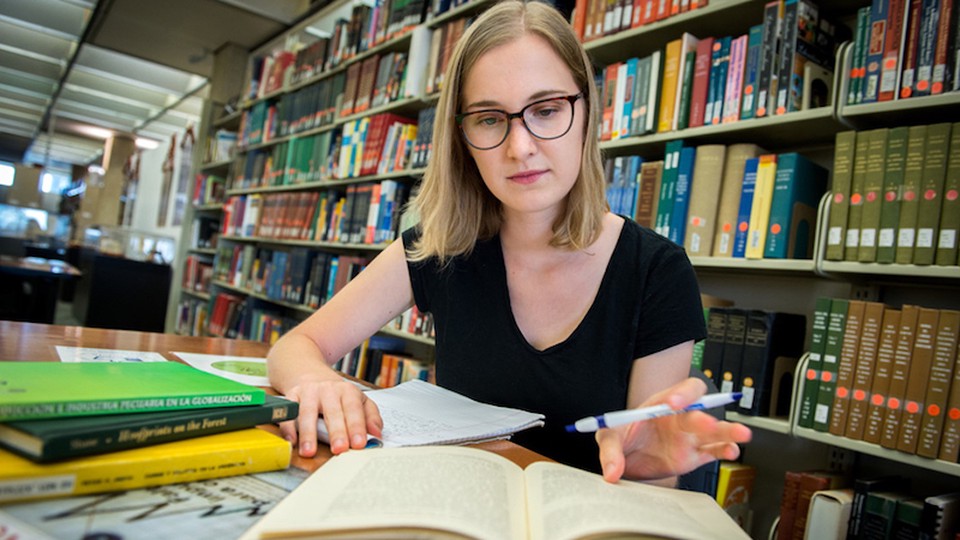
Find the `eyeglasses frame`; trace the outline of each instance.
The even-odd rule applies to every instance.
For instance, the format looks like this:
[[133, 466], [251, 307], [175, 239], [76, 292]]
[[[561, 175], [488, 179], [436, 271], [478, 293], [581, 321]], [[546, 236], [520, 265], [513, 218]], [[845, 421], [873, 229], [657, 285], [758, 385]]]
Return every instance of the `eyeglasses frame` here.
[[[456, 114], [454, 118], [466, 143], [477, 150], [492, 150], [502, 145], [509, 136], [512, 124], [512, 120], [516, 118], [520, 119], [525, 129], [535, 138], [541, 140], [553, 140], [558, 139], [566, 135], [572, 127], [575, 116], [575, 105], [576, 101], [584, 97], [583, 91], [576, 94], [546, 98], [529, 103], [518, 112], [510, 113], [500, 109], [485, 109], [463, 113]], [[526, 123], [524, 116], [525, 111], [531, 107], [537, 105], [554, 100], [564, 100], [568, 101], [572, 109], [570, 123], [562, 134], [552, 137], [542, 137], [533, 132]], [[487, 147], [480, 147], [470, 141], [463, 128], [463, 119], [471, 115], [490, 112], [498, 112], [506, 115], [507, 127], [502, 138], [497, 144]]]

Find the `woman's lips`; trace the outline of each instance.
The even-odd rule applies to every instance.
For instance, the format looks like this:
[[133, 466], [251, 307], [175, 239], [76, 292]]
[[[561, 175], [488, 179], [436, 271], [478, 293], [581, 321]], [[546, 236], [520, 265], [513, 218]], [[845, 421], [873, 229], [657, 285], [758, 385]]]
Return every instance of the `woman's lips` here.
[[529, 184], [535, 182], [547, 172], [546, 170], [530, 170], [511, 175], [507, 177], [511, 181], [522, 184]]

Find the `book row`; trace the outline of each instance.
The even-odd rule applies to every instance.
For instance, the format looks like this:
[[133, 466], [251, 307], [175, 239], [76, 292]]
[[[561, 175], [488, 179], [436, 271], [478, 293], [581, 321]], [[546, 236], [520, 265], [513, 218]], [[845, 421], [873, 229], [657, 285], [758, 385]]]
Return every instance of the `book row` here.
[[282, 141], [270, 147], [250, 150], [236, 164], [230, 178], [230, 189], [243, 189], [298, 184], [362, 176], [386, 174], [424, 166], [429, 158], [431, 131], [435, 107], [419, 110], [417, 120], [390, 113], [383, 113], [350, 121], [335, 129]]
[[912, 491], [910, 479], [898, 475], [870, 476], [852, 479], [841, 473], [823, 470], [789, 470], [785, 473], [779, 522], [776, 540], [799, 540], [805, 538], [836, 540], [867, 538], [896, 538], [900, 539], [951, 538], [960, 530], [960, 492], [919, 494]]
[[242, 148], [269, 143], [281, 138], [334, 123], [338, 119], [363, 112], [416, 94], [406, 93], [407, 53], [397, 52], [370, 56], [331, 77], [282, 95], [275, 99], [259, 101], [244, 113], [241, 119], [240, 142]]
[[435, 374], [432, 362], [416, 358], [404, 352], [404, 339], [376, 335], [364, 341], [361, 345], [336, 362], [333, 367], [338, 370], [355, 378], [369, 382], [381, 388], [392, 387], [409, 380], [417, 379], [435, 384]]
[[789, 389], [780, 384], [785, 376], [789, 377], [803, 353], [806, 327], [805, 315], [731, 307], [710, 307], [707, 318], [707, 338], [704, 344], [701, 369], [722, 392], [742, 392], [743, 396], [739, 402], [728, 406], [728, 410], [754, 416], [784, 417], [789, 415], [791, 398]]
[[[296, 319], [282, 315], [276, 306], [265, 306], [257, 299], [221, 291], [211, 295], [206, 310], [207, 315], [205, 332], [195, 335], [205, 335], [258, 341], [272, 345], [285, 333], [300, 322]], [[182, 312], [179, 317], [189, 320], [191, 316]], [[181, 309], [197, 307], [181, 303]], [[197, 320], [201, 317], [193, 316], [193, 320]]]
[[937, 124], [837, 133], [834, 158], [832, 196], [829, 207], [828, 231], [825, 257], [830, 260], [950, 266], [958, 264], [958, 232], [960, 228], [960, 201], [957, 196], [960, 185], [960, 123]]
[[647, 56], [608, 65], [597, 75], [598, 88], [602, 88], [603, 116], [599, 136], [601, 140], [612, 140], [654, 132], [666, 132], [781, 114], [828, 105], [837, 44], [844, 34], [839, 26], [818, 16], [817, 7], [805, 1], [772, 2], [765, 5], [762, 24], [752, 26], [748, 35], [698, 38], [689, 33], [667, 43], [666, 47]]
[[925, 2], [921, 0], [876, 0], [858, 10], [849, 73], [849, 83], [846, 101], [848, 105], [904, 99], [960, 90], [960, 80], [956, 78], [960, 35], [958, 31], [958, 11], [952, 0]]
[[708, 4], [708, 0], [576, 0], [571, 17], [571, 24], [578, 37], [585, 43], [598, 38], [659, 21], [683, 13], [704, 7]]
[[607, 160], [607, 195], [612, 211], [635, 217], [637, 222], [684, 246], [690, 256], [742, 257], [754, 259], [807, 259], [812, 258], [818, 203], [825, 191], [828, 171], [799, 153], [771, 154], [752, 144], [686, 146], [682, 140], [667, 142], [665, 160], [645, 162], [639, 156], [623, 156]]
[[199, 206], [219, 203], [223, 202], [225, 194], [226, 178], [220, 175], [203, 172], [196, 174], [192, 201], [195, 206]]
[[335, 254], [303, 248], [271, 248], [249, 245], [225, 245], [219, 248], [213, 263], [215, 278], [234, 287], [250, 291], [272, 300], [313, 308], [317, 308], [328, 300], [369, 263], [369, 258], [355, 255]]
[[894, 308], [878, 302], [820, 298], [815, 307], [808, 368], [805, 374], [798, 418], [799, 426], [871, 443], [910, 454], [956, 464], [960, 451], [960, 370], [956, 370], [960, 311], [925, 308], [911, 305]]
[[254, 194], [231, 196], [224, 205], [221, 233], [226, 236], [349, 243], [376, 244], [388, 243], [396, 238], [402, 211], [408, 196], [408, 185], [394, 180], [385, 180], [377, 183], [351, 184], [341, 188], [318, 191], [305, 191], [270, 194]]
[[212, 136], [206, 138], [203, 157], [203, 163], [215, 163], [233, 159], [236, 155], [238, 140], [238, 136], [237, 132], [226, 129], [219, 129], [214, 132]]
[[292, 84], [307, 80], [339, 67], [359, 54], [386, 41], [410, 31], [424, 20], [428, 3], [424, 0], [386, 0], [377, 2], [372, 6], [358, 3], [353, 7], [349, 18], [339, 18], [334, 22], [332, 31], [326, 32], [315, 28], [296, 39], [287, 41], [285, 48], [252, 59], [251, 77], [245, 95], [248, 100], [258, 99], [278, 91]]

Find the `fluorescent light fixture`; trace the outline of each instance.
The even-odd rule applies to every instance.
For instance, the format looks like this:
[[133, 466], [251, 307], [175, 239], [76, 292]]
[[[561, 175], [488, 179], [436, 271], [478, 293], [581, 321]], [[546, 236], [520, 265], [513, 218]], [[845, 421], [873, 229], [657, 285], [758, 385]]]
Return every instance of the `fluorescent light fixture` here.
[[107, 129], [88, 125], [81, 125], [76, 127], [76, 130], [89, 136], [105, 140], [108, 139], [114, 135], [112, 131]]
[[88, 168], [88, 172], [96, 174], [101, 175], [105, 174], [105, 169], [99, 166], [95, 165], [90, 165]]
[[159, 141], [153, 140], [154, 139], [141, 138], [137, 137], [135, 143], [138, 148], [149, 150], [156, 149], [159, 145]]

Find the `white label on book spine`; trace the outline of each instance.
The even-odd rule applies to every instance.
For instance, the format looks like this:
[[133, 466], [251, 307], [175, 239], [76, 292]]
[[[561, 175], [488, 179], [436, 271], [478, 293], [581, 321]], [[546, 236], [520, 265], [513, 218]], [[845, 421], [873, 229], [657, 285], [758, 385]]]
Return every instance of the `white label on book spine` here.
[[833, 246], [842, 245], [843, 228], [838, 226], [830, 227], [828, 234], [828, 245]]
[[903, 228], [899, 230], [898, 241], [897, 243], [898, 247], [913, 247], [914, 241], [915, 229], [911, 228]]
[[829, 407], [824, 404], [817, 404], [815, 408], [814, 419], [815, 423], [823, 424], [829, 421]]
[[876, 229], [865, 229], [861, 231], [860, 243], [861, 247], [874, 247], [876, 239]]
[[918, 230], [917, 237], [917, 242], [916, 247], [921, 248], [929, 248], [933, 247], [934, 234], [934, 230], [931, 228], [922, 228]]
[[956, 241], [957, 231], [952, 229], [946, 229], [940, 231], [939, 239], [937, 248], [942, 249], [953, 249], [956, 245]]
[[896, 239], [895, 229], [891, 228], [887, 228], [879, 230], [879, 240], [878, 247], [894, 247], [895, 237]]
[[846, 246], [851, 248], [859, 246], [860, 232], [859, 228], [852, 228], [847, 230]]
[[76, 482], [76, 476], [68, 474], [41, 477], [27, 478], [0, 481], [0, 502], [45, 496], [68, 495], [73, 493]]

